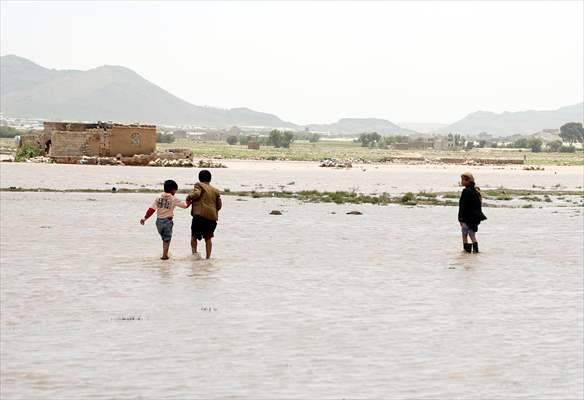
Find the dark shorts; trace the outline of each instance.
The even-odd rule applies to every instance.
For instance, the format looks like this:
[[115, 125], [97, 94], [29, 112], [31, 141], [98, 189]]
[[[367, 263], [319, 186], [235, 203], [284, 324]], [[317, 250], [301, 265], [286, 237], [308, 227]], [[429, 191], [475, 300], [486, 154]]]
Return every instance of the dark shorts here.
[[161, 237], [164, 242], [168, 242], [171, 241], [173, 228], [173, 223], [172, 219], [157, 219], [156, 222], [156, 226], [159, 233]]
[[192, 220], [191, 229], [192, 236], [198, 240], [200, 240], [204, 238], [207, 239], [214, 237], [214, 232], [218, 222], [211, 220], [198, 216], [194, 216]]

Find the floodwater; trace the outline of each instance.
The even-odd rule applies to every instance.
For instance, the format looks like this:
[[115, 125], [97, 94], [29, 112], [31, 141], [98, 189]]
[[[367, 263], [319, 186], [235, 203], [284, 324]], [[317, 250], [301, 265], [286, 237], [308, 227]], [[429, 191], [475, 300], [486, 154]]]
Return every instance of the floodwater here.
[[[546, 166], [544, 171], [525, 171], [522, 166], [506, 166], [502, 167], [484, 166], [480, 167], [441, 165], [357, 165], [350, 169], [319, 168], [318, 163], [310, 162], [238, 161], [223, 161], [229, 168], [213, 170], [215, 185], [222, 189], [250, 191], [285, 190], [289, 191], [312, 190], [326, 191], [353, 190], [363, 193], [399, 193], [425, 191], [457, 191], [460, 174], [471, 169], [480, 187], [503, 187], [517, 189], [530, 189], [534, 187], [557, 188], [564, 190], [576, 190], [584, 188], [584, 172], [582, 166]], [[175, 179], [181, 188], [191, 187], [199, 169], [191, 168], [130, 167], [49, 164], [3, 163], [0, 167], [1, 187], [13, 186], [27, 188], [81, 189], [141, 188], [159, 188], [166, 179]]]
[[[216, 236], [215, 257], [207, 262], [189, 256], [189, 211], [177, 210], [170, 262], [159, 261], [160, 241], [151, 220], [143, 227], [137, 223], [152, 199], [152, 194], [0, 193], [1, 230], [0, 289], [1, 310], [0, 369], [2, 399], [219, 398], [347, 398], [574, 399], [584, 397], [584, 314], [583, 208], [486, 209], [489, 218], [478, 233], [482, 254], [461, 254], [455, 208], [317, 204], [277, 199], [239, 199], [227, 196]], [[156, 181], [173, 176], [176, 170], [136, 168], [70, 169], [71, 174], [47, 175], [45, 167], [42, 177], [11, 171], [28, 182], [20, 182], [3, 167], [2, 186], [87, 186], [131, 172], [128, 180]], [[100, 171], [86, 183], [74, 174]], [[273, 208], [283, 210], [282, 216], [267, 215]], [[364, 215], [345, 215], [356, 208]]]

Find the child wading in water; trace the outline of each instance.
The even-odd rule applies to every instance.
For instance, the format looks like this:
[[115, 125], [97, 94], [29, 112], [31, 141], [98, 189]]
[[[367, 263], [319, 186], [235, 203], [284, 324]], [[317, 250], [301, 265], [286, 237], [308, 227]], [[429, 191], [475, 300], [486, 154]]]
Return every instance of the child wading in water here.
[[190, 201], [181, 201], [173, 197], [178, 189], [177, 183], [173, 180], [168, 180], [164, 182], [164, 193], [161, 193], [157, 199], [153, 203], [151, 207], [147, 211], [145, 215], [140, 221], [143, 226], [145, 222], [156, 210], [157, 214], [156, 226], [163, 242], [163, 253], [161, 259], [166, 260], [169, 258], [168, 253], [173, 231], [173, 211], [176, 206], [184, 209], [190, 205]]
[[198, 240], [205, 239], [206, 253], [206, 258], [210, 259], [212, 250], [212, 240], [217, 224], [219, 210], [223, 207], [219, 191], [210, 184], [212, 176], [208, 170], [202, 170], [199, 174], [199, 181], [194, 185], [194, 189], [188, 197], [186, 201], [192, 201], [192, 208], [191, 213], [192, 217], [191, 234], [192, 232], [191, 242], [192, 254], [198, 254], [197, 251]]
[[[475, 186], [474, 176], [470, 173], [466, 172], [461, 175], [461, 184], [464, 188], [460, 196], [458, 218], [462, 231], [463, 249], [468, 253], [479, 253], [478, 243], [475, 236], [480, 222], [487, 219], [482, 212], [482, 197], [479, 188]], [[467, 242], [470, 235], [471, 243]]]

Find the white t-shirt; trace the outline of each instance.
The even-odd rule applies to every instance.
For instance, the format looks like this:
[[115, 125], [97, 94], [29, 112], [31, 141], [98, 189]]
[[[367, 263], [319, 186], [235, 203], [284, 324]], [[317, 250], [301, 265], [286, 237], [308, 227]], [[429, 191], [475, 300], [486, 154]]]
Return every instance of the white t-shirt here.
[[173, 211], [175, 207], [186, 208], [188, 207], [187, 202], [178, 200], [176, 197], [169, 193], [163, 192], [160, 196], [156, 198], [151, 207], [153, 209], [157, 211], [157, 218], [161, 218], [161, 219], [173, 217]]

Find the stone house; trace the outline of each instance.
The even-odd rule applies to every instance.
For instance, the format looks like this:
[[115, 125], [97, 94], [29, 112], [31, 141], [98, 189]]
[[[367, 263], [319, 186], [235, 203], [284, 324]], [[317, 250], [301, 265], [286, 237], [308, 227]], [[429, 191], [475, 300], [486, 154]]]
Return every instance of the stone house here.
[[139, 154], [150, 154], [156, 151], [156, 125], [126, 125], [111, 123], [101, 123], [44, 122], [44, 132], [37, 134], [21, 136], [20, 146], [30, 144], [38, 146], [47, 156], [58, 158], [63, 157], [80, 157], [84, 156], [113, 157], [120, 155], [124, 157], [129, 157]]

